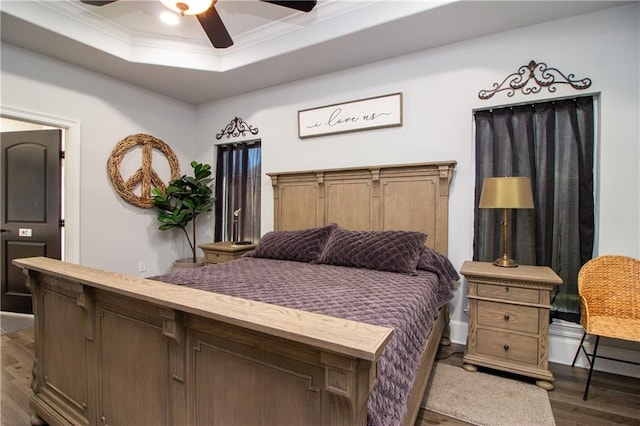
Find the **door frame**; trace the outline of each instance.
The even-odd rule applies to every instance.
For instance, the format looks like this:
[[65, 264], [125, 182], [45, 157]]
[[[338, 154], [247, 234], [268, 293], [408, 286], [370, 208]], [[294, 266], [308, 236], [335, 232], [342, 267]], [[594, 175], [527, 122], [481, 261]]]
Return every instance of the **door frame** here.
[[64, 235], [63, 260], [75, 263], [81, 263], [80, 254], [80, 139], [80, 121], [72, 120], [4, 106], [0, 106], [0, 116], [11, 119], [34, 123], [63, 129], [63, 140], [65, 155], [63, 177], [63, 197], [61, 201], [64, 208], [64, 218], [65, 222]]

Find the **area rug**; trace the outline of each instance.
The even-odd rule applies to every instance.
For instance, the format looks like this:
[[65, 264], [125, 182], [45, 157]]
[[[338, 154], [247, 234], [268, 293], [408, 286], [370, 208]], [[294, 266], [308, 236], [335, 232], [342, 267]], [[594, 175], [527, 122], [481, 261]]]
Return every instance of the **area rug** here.
[[463, 368], [440, 363], [436, 363], [422, 406], [427, 409], [449, 417], [476, 425], [487, 426], [532, 426], [555, 425], [554, 419], [547, 392], [533, 384], [481, 372], [467, 372]]
[[6, 312], [0, 312], [0, 326], [2, 335], [15, 332], [27, 328], [33, 327], [34, 320], [34, 316], [31, 314], [25, 314]]

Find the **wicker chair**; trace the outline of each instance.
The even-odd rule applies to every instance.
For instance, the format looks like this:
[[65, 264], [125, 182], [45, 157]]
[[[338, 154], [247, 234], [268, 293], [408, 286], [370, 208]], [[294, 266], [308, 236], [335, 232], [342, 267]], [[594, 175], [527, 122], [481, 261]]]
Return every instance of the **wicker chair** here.
[[[600, 336], [626, 340], [640, 342], [640, 260], [628, 257], [616, 255], [607, 255], [592, 259], [583, 265], [578, 275], [578, 289], [581, 305], [581, 323], [585, 331], [573, 361], [573, 367], [582, 349], [591, 367], [590, 368], [583, 398], [586, 402], [596, 358], [600, 358], [640, 365], [640, 363], [597, 355]], [[593, 352], [589, 354], [584, 347], [585, 338], [587, 334], [597, 335]]]

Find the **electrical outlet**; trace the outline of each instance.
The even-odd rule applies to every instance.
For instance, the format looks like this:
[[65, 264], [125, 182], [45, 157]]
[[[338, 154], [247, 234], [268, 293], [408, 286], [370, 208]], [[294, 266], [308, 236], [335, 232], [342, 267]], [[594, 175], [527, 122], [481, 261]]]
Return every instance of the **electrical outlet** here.
[[141, 272], [145, 272], [146, 270], [146, 261], [140, 261], [138, 267], [138, 271]]

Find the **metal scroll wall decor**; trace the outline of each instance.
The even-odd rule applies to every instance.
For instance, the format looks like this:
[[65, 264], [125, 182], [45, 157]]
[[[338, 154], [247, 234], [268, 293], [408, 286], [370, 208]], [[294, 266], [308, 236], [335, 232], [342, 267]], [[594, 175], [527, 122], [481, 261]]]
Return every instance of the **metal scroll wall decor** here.
[[[117, 143], [112, 151], [108, 161], [108, 170], [111, 181], [118, 194], [126, 201], [135, 206], [143, 208], [153, 208], [152, 188], [157, 187], [163, 191], [167, 190], [166, 185], [152, 167], [154, 149], [165, 156], [170, 168], [171, 181], [180, 177], [180, 169], [178, 160], [172, 149], [161, 140], [150, 135], [144, 134], [135, 134], [129, 136]], [[125, 155], [138, 147], [142, 147], [142, 166], [125, 181], [119, 169]], [[140, 186], [140, 195], [136, 194], [136, 189]]]
[[257, 135], [259, 131], [258, 128], [253, 127], [245, 122], [244, 122], [242, 118], [236, 117], [220, 132], [216, 134], [216, 139], [220, 140], [226, 135], [227, 139], [234, 137], [245, 136], [247, 132], [253, 135]]
[[577, 90], [584, 90], [590, 87], [592, 82], [590, 78], [585, 78], [578, 80], [574, 79], [574, 74], [565, 75], [556, 68], [550, 68], [544, 63], [537, 63], [533, 60], [527, 65], [521, 66], [518, 71], [507, 76], [500, 84], [494, 82], [492, 90], [481, 90], [478, 94], [479, 98], [485, 100], [489, 99], [499, 92], [503, 91], [507, 91], [507, 96], [512, 97], [518, 89], [525, 95], [538, 93], [543, 88], [547, 88], [549, 92], [556, 92], [556, 84], [567, 84]]

